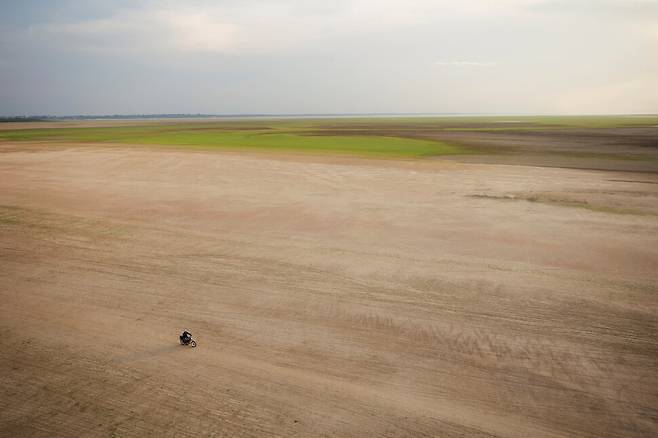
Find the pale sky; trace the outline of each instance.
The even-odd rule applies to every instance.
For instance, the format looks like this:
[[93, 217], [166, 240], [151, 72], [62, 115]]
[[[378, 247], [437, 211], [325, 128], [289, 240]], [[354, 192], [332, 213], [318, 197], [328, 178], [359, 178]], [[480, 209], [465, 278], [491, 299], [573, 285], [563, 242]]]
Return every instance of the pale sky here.
[[32, 114], [235, 113], [474, 113], [537, 114], [658, 113], [658, 0], [240, 0], [105, 0], [0, 0], [0, 116]]

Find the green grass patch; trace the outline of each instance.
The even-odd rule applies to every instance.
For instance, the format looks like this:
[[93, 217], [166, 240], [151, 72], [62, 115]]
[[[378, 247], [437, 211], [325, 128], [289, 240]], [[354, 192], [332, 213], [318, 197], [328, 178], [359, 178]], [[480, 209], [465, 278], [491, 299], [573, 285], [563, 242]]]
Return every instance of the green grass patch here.
[[658, 130], [658, 116], [468, 116], [453, 117], [401, 117], [363, 118], [286, 119], [217, 120], [162, 122], [154, 121], [121, 126], [91, 127], [61, 128], [0, 130], [0, 141], [25, 141], [44, 142], [175, 146], [200, 149], [249, 149], [258, 150], [329, 153], [389, 157], [420, 157], [477, 153], [476, 149], [466, 146], [437, 140], [441, 132], [456, 131], [527, 131], [553, 129], [592, 129], [622, 127], [645, 127]]
[[421, 140], [393, 137], [371, 136], [320, 136], [302, 135], [287, 133], [246, 133], [242, 132], [220, 133], [211, 132], [191, 134], [183, 131], [183, 133], [171, 133], [164, 136], [146, 137], [137, 137], [127, 140], [138, 144], [171, 145], [205, 147], [244, 148], [268, 150], [323, 152], [331, 152], [364, 155], [403, 156], [414, 157], [453, 154], [461, 153], [460, 148], [436, 141]]
[[373, 156], [416, 157], [466, 153], [462, 148], [439, 141], [387, 136], [311, 135], [300, 130], [282, 129], [281, 125], [276, 129], [255, 130], [234, 130], [219, 129], [216, 125], [196, 124], [194, 125], [144, 126], [101, 128], [79, 128], [27, 129], [0, 132], [0, 140], [11, 141], [44, 141], [90, 143], [112, 143], [142, 145], [180, 146], [206, 149], [211, 148], [269, 150], [336, 153]]

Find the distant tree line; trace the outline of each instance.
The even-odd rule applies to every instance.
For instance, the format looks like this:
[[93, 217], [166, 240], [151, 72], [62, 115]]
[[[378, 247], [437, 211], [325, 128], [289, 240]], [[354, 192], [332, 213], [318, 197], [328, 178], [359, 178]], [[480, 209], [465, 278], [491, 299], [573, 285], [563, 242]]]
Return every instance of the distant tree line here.
[[[68, 120], [101, 120], [124, 119], [162, 119], [185, 118], [204, 118], [217, 117], [219, 116], [208, 114], [115, 114], [113, 115], [69, 115], [63, 116], [41, 115], [18, 116], [10, 117], [0, 117], [0, 122], [24, 122], [45, 121]], [[241, 117], [241, 115], [229, 115], [221, 117]]]
[[316, 114], [306, 114], [304, 113], [296, 114], [208, 114], [196, 113], [198, 114], [125, 114], [103, 115], [67, 115], [63, 116], [43, 115], [16, 116], [8, 117], [0, 117], [0, 122], [26, 122], [47, 121], [70, 120], [108, 120], [119, 119], [123, 120], [128, 119], [174, 119], [197, 118], [242, 118], [283, 117], [287, 118], [300, 117], [362, 117], [417, 116], [446, 116], [467, 115], [458, 113], [338, 113]]

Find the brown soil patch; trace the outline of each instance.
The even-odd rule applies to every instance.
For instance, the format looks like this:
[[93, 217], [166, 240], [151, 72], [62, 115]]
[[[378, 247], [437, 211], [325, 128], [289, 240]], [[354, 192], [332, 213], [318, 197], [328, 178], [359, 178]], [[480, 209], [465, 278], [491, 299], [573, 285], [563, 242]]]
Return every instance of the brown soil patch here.
[[[512, 166], [337, 159], [110, 148], [35, 148], [30, 151], [8, 150], [0, 155], [0, 368], [0, 436], [290, 436], [383, 437], [417, 436], [582, 437], [655, 436], [658, 432], [658, 220], [654, 214], [658, 187], [655, 175]], [[619, 214], [545, 202], [505, 202], [499, 199], [511, 194], [579, 200], [590, 204], [640, 210], [643, 214]], [[196, 350], [177, 345], [177, 335], [185, 327], [200, 341]]]

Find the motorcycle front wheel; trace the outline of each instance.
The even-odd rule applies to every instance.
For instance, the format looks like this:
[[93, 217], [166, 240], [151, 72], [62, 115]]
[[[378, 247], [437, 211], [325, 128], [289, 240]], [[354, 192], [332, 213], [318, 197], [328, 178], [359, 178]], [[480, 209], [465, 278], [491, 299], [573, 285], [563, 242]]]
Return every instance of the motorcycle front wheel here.
[[197, 345], [196, 341], [194, 340], [193, 339], [190, 343], [191, 347], [196, 347]]

